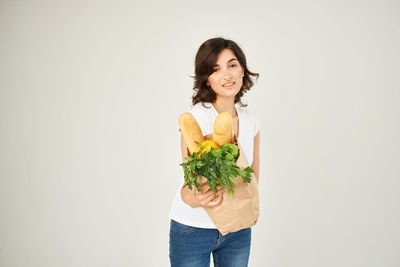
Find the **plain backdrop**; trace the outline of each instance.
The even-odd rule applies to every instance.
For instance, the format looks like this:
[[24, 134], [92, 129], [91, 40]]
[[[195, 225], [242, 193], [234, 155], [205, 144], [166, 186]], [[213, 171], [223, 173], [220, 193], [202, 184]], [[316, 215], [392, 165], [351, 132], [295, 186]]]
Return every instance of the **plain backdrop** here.
[[261, 215], [254, 229], [249, 267], [396, 267], [400, 266], [400, 33], [400, 2], [392, 0], [338, 1], [98, 1], [1, 0], [0, 9], [0, 267], [168, 266], [169, 209], [177, 188], [183, 181], [177, 118], [191, 106], [195, 52], [203, 41], [218, 36], [235, 40], [245, 52], [250, 70], [261, 74], [257, 82], [244, 98], [249, 110], [259, 117], [261, 125], [261, 166], [260, 183]]

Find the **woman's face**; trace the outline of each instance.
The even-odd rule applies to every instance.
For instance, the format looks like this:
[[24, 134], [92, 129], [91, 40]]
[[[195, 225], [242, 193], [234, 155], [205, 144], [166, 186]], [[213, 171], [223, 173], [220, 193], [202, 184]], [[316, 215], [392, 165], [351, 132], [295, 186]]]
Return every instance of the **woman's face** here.
[[238, 60], [232, 50], [228, 49], [223, 49], [220, 53], [214, 66], [214, 71], [208, 78], [208, 82], [213, 91], [216, 93], [217, 97], [230, 98], [234, 98], [236, 94], [240, 91], [243, 82], [244, 70], [241, 66]]

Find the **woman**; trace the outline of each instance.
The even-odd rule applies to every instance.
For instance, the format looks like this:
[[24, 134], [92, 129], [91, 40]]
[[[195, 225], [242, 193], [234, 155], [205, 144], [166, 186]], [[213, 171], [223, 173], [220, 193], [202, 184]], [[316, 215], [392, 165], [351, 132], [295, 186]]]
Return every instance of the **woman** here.
[[[248, 106], [241, 103], [241, 97], [254, 85], [250, 75], [258, 78], [259, 74], [250, 72], [247, 67], [245, 55], [241, 49], [235, 42], [221, 38], [214, 38], [206, 41], [200, 46], [195, 58], [194, 94], [192, 98], [192, 107], [189, 111], [196, 119], [206, 139], [210, 139], [214, 120], [220, 112], [227, 112], [232, 115], [234, 132], [252, 169], [253, 169], [258, 183], [259, 175], [259, 142], [260, 136], [258, 119], [243, 107]], [[251, 234], [251, 228], [244, 229], [224, 236], [219, 232], [203, 208], [218, 206], [223, 200], [223, 190], [219, 189], [216, 196], [208, 185], [204, 185], [201, 192], [196, 192], [196, 194], [187, 187], [180, 187], [173, 202], [170, 213], [171, 222], [170, 229], [170, 262], [172, 267], [192, 266], [197, 267], [210, 266], [210, 255], [213, 255], [214, 266], [229, 267], [240, 267], [247, 266], [250, 252]], [[181, 142], [182, 162], [189, 153], [184, 137], [181, 134]]]

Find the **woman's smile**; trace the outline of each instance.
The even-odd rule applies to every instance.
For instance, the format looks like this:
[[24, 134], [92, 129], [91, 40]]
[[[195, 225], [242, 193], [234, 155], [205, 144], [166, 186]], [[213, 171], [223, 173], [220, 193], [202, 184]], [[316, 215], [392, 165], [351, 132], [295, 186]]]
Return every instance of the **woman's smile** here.
[[231, 83], [227, 83], [223, 84], [223, 87], [228, 88], [230, 88], [228, 89], [232, 88], [235, 83], [233, 82], [229, 82]]

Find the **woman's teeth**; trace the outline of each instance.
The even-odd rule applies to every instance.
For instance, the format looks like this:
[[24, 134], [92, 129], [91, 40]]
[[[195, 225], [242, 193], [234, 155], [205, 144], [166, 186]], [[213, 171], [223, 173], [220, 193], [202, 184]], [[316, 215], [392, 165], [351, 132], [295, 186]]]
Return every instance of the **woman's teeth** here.
[[231, 83], [225, 84], [223, 85], [224, 87], [228, 87], [234, 84], [233, 82]]

